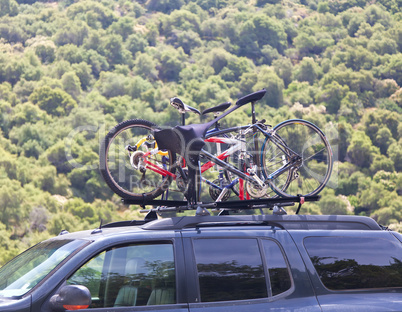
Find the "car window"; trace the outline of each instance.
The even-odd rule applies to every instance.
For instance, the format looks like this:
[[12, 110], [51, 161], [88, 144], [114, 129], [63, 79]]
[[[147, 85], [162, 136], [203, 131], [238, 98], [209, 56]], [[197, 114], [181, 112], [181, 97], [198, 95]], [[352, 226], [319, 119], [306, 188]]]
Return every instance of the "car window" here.
[[344, 290], [397, 287], [402, 287], [402, 252], [401, 245], [383, 239], [373, 238], [337, 237], [309, 237], [304, 240], [304, 244], [312, 262], [323, 284], [328, 288], [332, 290]]
[[24, 252], [12, 260], [0, 269], [0, 297], [16, 297], [24, 295], [38, 284], [63, 261], [69, 257], [75, 252], [84, 246], [87, 242], [79, 240], [56, 239], [42, 242]]
[[263, 298], [268, 296], [267, 288], [259, 245], [257, 239], [196, 239], [193, 241], [198, 273], [201, 301], [206, 302]]
[[282, 293], [290, 289], [292, 284], [290, 275], [287, 263], [281, 250], [278, 244], [271, 240], [262, 240], [262, 243], [268, 271], [271, 289], [272, 295], [274, 296]]
[[175, 272], [173, 248], [172, 244], [159, 243], [157, 244], [140, 244], [118, 247], [106, 250], [95, 256], [78, 270], [67, 280], [67, 284], [85, 285], [90, 291], [92, 300], [91, 308], [156, 305], [171, 304], [176, 303], [176, 291]]

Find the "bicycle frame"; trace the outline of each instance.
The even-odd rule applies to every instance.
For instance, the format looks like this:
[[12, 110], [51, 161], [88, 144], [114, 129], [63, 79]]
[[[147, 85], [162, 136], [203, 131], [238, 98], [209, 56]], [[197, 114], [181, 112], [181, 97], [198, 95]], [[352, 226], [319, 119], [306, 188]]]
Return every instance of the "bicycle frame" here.
[[[202, 177], [202, 181], [222, 192], [225, 189], [232, 189], [235, 184], [240, 183], [239, 194], [240, 199], [244, 199], [244, 194], [243, 181], [256, 184], [263, 187], [264, 183], [269, 183], [285, 172], [291, 167], [298, 163], [300, 156], [285, 145], [277, 138], [274, 131], [265, 131], [257, 124], [235, 127], [223, 129], [216, 128], [209, 130], [204, 141], [209, 143], [224, 144], [230, 145], [230, 147], [216, 156], [203, 149], [201, 150], [201, 154], [209, 160], [200, 167], [201, 174], [205, 172], [216, 165], [232, 173], [238, 177], [228, 185], [222, 187]], [[290, 160], [274, 172], [269, 175], [263, 182], [257, 175], [250, 175], [223, 161], [238, 151], [245, 151], [244, 142], [240, 139], [224, 137], [223, 135], [233, 132], [245, 132], [251, 128], [253, 132], [254, 146], [258, 146], [255, 137], [257, 131], [261, 132], [264, 136], [272, 141]], [[166, 157], [169, 154], [165, 151], [161, 151], [156, 147], [143, 155], [143, 160], [145, 168], [153, 171], [164, 177], [168, 175], [175, 180], [177, 175], [147, 160], [147, 157], [153, 154], [158, 154]], [[146, 141], [146, 138], [141, 138], [136, 145], [138, 147]], [[259, 160], [259, 163], [262, 163], [262, 154], [261, 158], [257, 157], [253, 158]], [[222, 173], [220, 173], [220, 179], [223, 179]], [[249, 198], [247, 193], [247, 199]]]

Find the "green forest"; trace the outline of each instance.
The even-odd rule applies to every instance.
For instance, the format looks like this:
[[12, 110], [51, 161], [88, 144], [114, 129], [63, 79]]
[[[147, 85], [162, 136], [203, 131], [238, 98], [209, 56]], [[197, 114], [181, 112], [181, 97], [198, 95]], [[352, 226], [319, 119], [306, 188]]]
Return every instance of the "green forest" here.
[[[290, 118], [303, 118], [318, 125], [330, 138], [336, 160], [332, 177], [319, 202], [306, 204], [302, 213], [313, 214], [352, 214], [372, 217], [381, 224], [402, 232], [402, 0], [137, 0], [0, 0], [0, 266], [34, 243], [58, 234], [63, 229], [73, 231], [98, 227], [101, 219], [105, 222], [143, 218], [136, 207], [123, 206], [119, 197], [111, 192], [99, 174], [98, 158], [100, 141], [113, 126], [126, 119], [143, 118], [160, 125], [176, 125], [181, 121], [178, 112], [169, 105], [169, 99], [177, 95], [186, 103], [201, 110], [229, 101], [233, 103], [241, 96], [266, 87], [267, 95], [256, 104], [257, 115], [273, 125]], [[246, 105], [226, 118], [228, 124], [243, 124], [250, 119], [250, 107]], [[187, 122], [200, 122], [200, 116], [188, 115]]]

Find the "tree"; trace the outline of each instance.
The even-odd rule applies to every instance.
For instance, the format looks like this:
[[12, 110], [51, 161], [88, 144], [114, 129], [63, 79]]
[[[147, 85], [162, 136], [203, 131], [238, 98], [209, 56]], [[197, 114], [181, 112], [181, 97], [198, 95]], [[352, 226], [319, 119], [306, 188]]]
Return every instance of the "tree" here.
[[240, 46], [240, 55], [256, 59], [261, 56], [260, 50], [265, 46], [268, 45], [276, 49], [281, 55], [284, 51], [284, 50], [287, 45], [287, 35], [282, 24], [275, 18], [268, 17], [264, 14], [255, 14], [251, 19], [240, 25], [240, 40], [244, 42], [235, 42]]
[[263, 99], [258, 103], [264, 103], [271, 107], [278, 107], [282, 106], [283, 102], [283, 94], [284, 84], [281, 78], [277, 76], [273, 69], [267, 67], [263, 67], [258, 75], [258, 81], [255, 86], [255, 89], [261, 89], [266, 88], [267, 92]]
[[349, 147], [347, 149], [347, 154], [350, 159], [352, 163], [360, 167], [367, 168], [370, 166], [374, 158], [374, 155], [379, 153], [379, 149], [377, 147], [373, 146], [371, 141], [369, 137], [365, 133], [361, 131], [355, 131], [352, 135]]
[[144, 52], [146, 47], [148, 46], [148, 42], [147, 41], [141, 34], [135, 33], [130, 35], [129, 35], [126, 41], [125, 40], [126, 49], [131, 52], [133, 56], [135, 56], [137, 52]]
[[58, 116], [62, 116], [69, 113], [77, 104], [71, 96], [62, 90], [57, 88], [53, 89], [47, 86], [43, 86], [35, 90], [28, 99], [33, 103], [36, 104], [43, 110], [52, 115]]
[[134, 21], [132, 18], [126, 17], [122, 17], [112, 24], [108, 29], [109, 30], [115, 34], [120, 35], [123, 39], [124, 42], [128, 37], [134, 33]]
[[386, 127], [381, 127], [383, 128], [379, 129], [373, 143], [380, 148], [381, 153], [385, 155], [390, 145], [395, 142], [395, 138], [394, 140], [391, 131]]
[[81, 21], [79, 21], [70, 24], [66, 24], [63, 28], [59, 29], [55, 35], [55, 40], [56, 45], [61, 46], [69, 44], [80, 46], [84, 43], [84, 41], [88, 35], [89, 32], [87, 24]]
[[129, 79], [123, 75], [115, 73], [109, 72], [102, 72], [100, 76], [98, 81], [95, 86], [99, 89], [100, 93], [107, 98], [125, 95], [127, 92], [127, 86]]
[[45, 151], [45, 156], [52, 165], [56, 167], [57, 171], [57, 173], [62, 173], [66, 174], [70, 172], [73, 168], [69, 163], [66, 158], [66, 147], [64, 141], [60, 140]]
[[298, 103], [306, 107], [314, 103], [314, 94], [312, 89], [314, 89], [308, 84], [310, 83], [306, 82], [292, 81], [284, 93], [285, 95], [289, 100], [291, 104]]
[[93, 208], [91, 204], [87, 203], [86, 203], [80, 198], [75, 198], [68, 201], [65, 206], [65, 210], [75, 216], [76, 216], [82, 220], [85, 220], [89, 222], [89, 223], [93, 223], [99, 221], [98, 217], [97, 217], [95, 209]]
[[83, 61], [84, 57], [84, 53], [83, 49], [73, 44], [66, 44], [61, 47], [58, 48], [57, 53], [57, 57], [59, 60], [62, 59], [67, 61], [71, 64], [76, 63], [80, 63]]
[[[24, 205], [25, 195], [24, 191], [18, 183], [15, 183], [15, 180], [8, 180], [6, 178], [0, 186], [0, 203], [1, 207], [0, 212], [0, 221], [5, 224], [10, 228], [13, 226], [18, 226], [23, 219], [28, 217], [28, 206]], [[8, 182], [7, 185], [3, 183]]]
[[363, 113], [363, 105], [362, 101], [358, 97], [357, 93], [353, 92], [348, 92], [345, 96], [341, 101], [341, 103], [340, 107], [338, 111], [338, 116], [341, 118], [346, 118], [344, 119], [352, 124], [356, 124], [359, 121], [361, 116]]
[[382, 80], [374, 79], [374, 95], [378, 98], [387, 98], [392, 96], [399, 88], [395, 80], [391, 79], [386, 79]]
[[123, 43], [122, 37], [119, 35], [109, 35], [104, 41], [103, 45], [105, 57], [110, 65], [123, 64], [129, 64], [131, 59], [130, 58], [127, 50], [124, 48]]
[[[162, 29], [161, 33], [167, 37], [171, 35], [173, 30], [178, 30], [187, 31], [191, 30], [197, 33], [201, 32], [200, 31], [200, 23], [201, 25], [200, 19], [197, 15], [187, 10], [177, 10], [166, 16], [162, 21]], [[165, 0], [168, 1], [170, 0]]]
[[79, 79], [80, 85], [82, 90], [87, 91], [92, 84], [93, 82], [93, 77], [91, 71], [91, 66], [85, 62], [80, 63], [72, 65], [72, 68]]
[[326, 85], [322, 91], [317, 94], [316, 98], [316, 102], [324, 104], [327, 108], [328, 112], [332, 114], [337, 113], [341, 105], [341, 102], [349, 90], [349, 87], [340, 85], [337, 81], [332, 81], [331, 83]]
[[80, 19], [85, 21], [91, 27], [96, 29], [101, 28], [107, 29], [117, 18], [114, 12], [99, 2], [95, 1], [88, 0], [88, 1], [79, 2], [75, 3], [68, 7], [66, 14], [69, 19], [73, 20]]
[[387, 154], [392, 161], [393, 161], [395, 168], [396, 171], [401, 172], [402, 172], [402, 143], [400, 139], [398, 142], [395, 142], [388, 146]]
[[17, 15], [18, 13], [18, 3], [14, 0], [0, 0], [0, 17], [2, 17], [6, 15], [13, 16]]
[[383, 66], [382, 67], [381, 74], [383, 78], [388, 79], [394, 79], [400, 87], [401, 85], [402, 87], [402, 56], [399, 52], [399, 54], [395, 54], [390, 57], [388, 62]]
[[372, 162], [370, 166], [370, 171], [374, 174], [381, 170], [388, 172], [392, 172], [396, 169], [394, 169], [394, 164], [392, 160], [383, 155], [375, 155]]
[[330, 189], [329, 189], [325, 191], [325, 195], [323, 195], [321, 199], [318, 203], [318, 205], [320, 208], [322, 214], [329, 215], [344, 215], [348, 214], [348, 209], [347, 211], [348, 206], [346, 202], [342, 199], [339, 197], [335, 196], [334, 191]]
[[286, 86], [286, 89], [292, 80], [292, 77], [293, 65], [290, 59], [285, 57], [279, 59], [273, 60], [272, 65], [275, 69], [275, 73], [283, 80], [285, 88]]
[[387, 207], [381, 208], [375, 211], [375, 212], [371, 217], [375, 219], [379, 224], [384, 225], [388, 225], [392, 223], [397, 223], [398, 221], [402, 219], [402, 215], [401, 210], [402, 212], [402, 207], [398, 202], [397, 207]]
[[320, 69], [318, 65], [319, 64], [316, 64], [313, 58], [308, 57], [304, 57], [297, 67], [296, 65], [294, 71], [294, 76], [296, 80], [301, 81], [306, 81], [311, 85], [316, 81], [320, 73]]
[[151, 0], [147, 1], [147, 9], [150, 11], [157, 11], [165, 13], [175, 12], [177, 12], [173, 10], [179, 10], [184, 3], [184, 1], [182, 0]]
[[140, 53], [134, 62], [133, 72], [145, 79], [148, 79], [149, 81], [153, 81], [157, 79], [158, 72], [156, 68], [158, 64], [156, 60], [149, 55], [145, 53]]
[[13, 110], [13, 114], [10, 120], [12, 126], [21, 126], [27, 123], [31, 123], [33, 124], [43, 120], [46, 124], [51, 121], [51, 117], [45, 111], [41, 109], [36, 105], [29, 102], [27, 102], [16, 106]]
[[180, 31], [182, 30], [172, 30], [172, 35], [168, 38], [167, 43], [171, 44], [175, 47], [181, 47], [186, 54], [190, 54], [192, 50], [197, 48], [201, 46], [202, 45], [202, 41], [198, 33], [190, 29], [191, 30]]
[[76, 72], [69, 72], [64, 74], [61, 78], [61, 81], [63, 85], [63, 89], [76, 100], [78, 99], [78, 96], [82, 93], [80, 80], [78, 77], [75, 73]]
[[159, 58], [160, 65], [159, 74], [159, 78], [164, 81], [177, 81], [179, 77], [180, 71], [184, 68], [185, 64], [184, 63], [186, 58], [184, 53], [182, 49], [175, 49], [169, 48], [161, 52]]

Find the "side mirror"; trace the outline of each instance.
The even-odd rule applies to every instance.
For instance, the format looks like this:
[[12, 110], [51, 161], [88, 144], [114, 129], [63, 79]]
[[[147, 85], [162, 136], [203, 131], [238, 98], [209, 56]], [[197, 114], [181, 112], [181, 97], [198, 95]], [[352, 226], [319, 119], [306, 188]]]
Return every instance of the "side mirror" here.
[[59, 293], [51, 297], [50, 301], [50, 305], [53, 311], [58, 312], [58, 311], [75, 310], [84, 309], [88, 308], [91, 303], [91, 295], [89, 290], [85, 286], [79, 285], [68, 285], [63, 287], [62, 287]]

